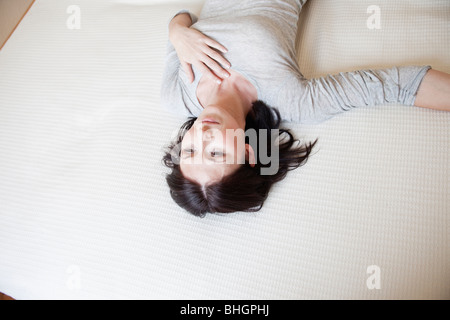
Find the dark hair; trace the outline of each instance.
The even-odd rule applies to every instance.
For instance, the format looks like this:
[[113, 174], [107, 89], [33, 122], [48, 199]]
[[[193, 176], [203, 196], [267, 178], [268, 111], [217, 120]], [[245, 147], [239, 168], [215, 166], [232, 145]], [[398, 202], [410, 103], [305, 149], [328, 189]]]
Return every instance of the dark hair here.
[[179, 160], [181, 145], [184, 135], [192, 126], [196, 118], [191, 118], [182, 125], [175, 140], [168, 146], [162, 161], [172, 172], [165, 177], [169, 186], [171, 196], [178, 205], [196, 216], [203, 217], [208, 213], [229, 213], [239, 211], [255, 212], [260, 210], [269, 193], [271, 186], [285, 177], [287, 172], [305, 164], [317, 140], [309, 144], [301, 145], [299, 141], [295, 139], [289, 130], [279, 128], [281, 121], [279, 111], [268, 106], [260, 100], [254, 102], [251, 110], [247, 116], [245, 130], [255, 129], [257, 133], [257, 139], [259, 142], [266, 131], [267, 150], [269, 156], [273, 147], [270, 135], [273, 129], [278, 129], [278, 137], [279, 159], [278, 169], [274, 174], [268, 175], [261, 174], [261, 169], [271, 166], [260, 161], [260, 153], [255, 154], [257, 164], [252, 168], [248, 162], [240, 166], [237, 170], [220, 181], [203, 187], [199, 184], [184, 177], [180, 168], [179, 161], [173, 161], [174, 159]]

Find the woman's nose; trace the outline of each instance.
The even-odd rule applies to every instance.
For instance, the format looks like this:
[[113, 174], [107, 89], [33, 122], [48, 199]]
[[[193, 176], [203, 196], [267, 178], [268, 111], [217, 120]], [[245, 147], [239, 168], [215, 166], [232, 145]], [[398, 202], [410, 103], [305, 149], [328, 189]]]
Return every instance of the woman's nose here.
[[209, 126], [204, 124], [200, 122], [200, 123], [196, 125], [197, 132], [202, 134], [203, 138], [210, 139], [211, 139], [212, 135], [212, 130]]
[[203, 140], [211, 140], [212, 136], [212, 133], [210, 129], [203, 127], [202, 129], [203, 135]]

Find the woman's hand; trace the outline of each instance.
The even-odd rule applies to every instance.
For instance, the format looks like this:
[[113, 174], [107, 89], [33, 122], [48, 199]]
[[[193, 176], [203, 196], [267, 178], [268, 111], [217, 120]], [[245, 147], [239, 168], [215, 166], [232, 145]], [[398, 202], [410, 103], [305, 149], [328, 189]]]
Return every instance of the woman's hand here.
[[176, 51], [182, 67], [186, 73], [190, 82], [194, 82], [194, 74], [192, 69], [192, 65], [199, 69], [204, 74], [209, 73], [219, 84], [225, 78], [229, 77], [229, 73], [223, 68], [228, 68], [232, 65], [218, 52], [226, 53], [227, 49], [219, 43], [206, 36], [197, 30], [189, 27], [191, 23], [189, 15], [181, 14], [174, 18], [169, 25], [169, 37]]

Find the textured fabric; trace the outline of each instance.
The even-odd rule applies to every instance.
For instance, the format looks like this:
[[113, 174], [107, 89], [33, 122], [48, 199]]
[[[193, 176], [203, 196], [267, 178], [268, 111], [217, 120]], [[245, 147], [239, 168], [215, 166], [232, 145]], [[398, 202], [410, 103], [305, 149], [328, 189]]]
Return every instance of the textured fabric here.
[[[283, 181], [274, 185], [262, 210], [256, 213], [237, 213], [226, 216], [211, 215], [198, 219], [183, 211], [171, 200], [165, 178], [166, 169], [161, 162], [164, 148], [185, 120], [161, 110], [159, 93], [167, 43], [167, 22], [183, 7], [198, 15], [203, 1], [119, 0], [37, 0], [0, 52], [0, 291], [18, 299], [404, 299], [450, 299], [450, 151], [450, 113], [400, 105], [367, 107], [343, 113], [317, 125], [288, 124], [296, 138], [306, 141], [320, 139], [307, 165], [288, 173]], [[367, 29], [367, 8], [375, 3], [371, 0], [312, 0], [302, 9], [297, 44], [299, 66], [306, 78], [315, 78], [344, 71], [385, 68], [390, 65], [431, 65], [436, 69], [450, 72], [450, 2], [446, 0], [376, 1], [381, 10], [381, 29]], [[80, 10], [80, 29], [67, 29], [68, 7], [77, 4]], [[366, 286], [375, 269], [369, 266], [379, 266], [380, 289]]]
[[[295, 0], [275, 1], [267, 0], [263, 1], [239, 0], [233, 1], [207, 0], [198, 20], [191, 14], [194, 23], [192, 27], [209, 36], [225, 46], [229, 51], [224, 55], [232, 65], [233, 69], [245, 76], [257, 89], [258, 99], [279, 110], [283, 120], [304, 123], [320, 122], [342, 112], [356, 107], [377, 105], [392, 102], [397, 102], [413, 106], [417, 90], [429, 66], [419, 67], [394, 67], [382, 70], [368, 70], [344, 73], [310, 80], [304, 78], [299, 69], [296, 58], [295, 42], [299, 15], [302, 7], [306, 1]], [[197, 116], [203, 111], [195, 92], [202, 74], [194, 67], [195, 81], [191, 84], [181, 67], [174, 47], [169, 42], [165, 73], [162, 82], [162, 104], [165, 109], [181, 115]]]

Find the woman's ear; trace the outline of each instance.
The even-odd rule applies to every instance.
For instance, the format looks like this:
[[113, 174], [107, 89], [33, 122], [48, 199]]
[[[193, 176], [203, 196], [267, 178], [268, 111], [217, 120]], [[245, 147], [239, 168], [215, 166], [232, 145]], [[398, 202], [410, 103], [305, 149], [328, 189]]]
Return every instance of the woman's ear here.
[[246, 161], [251, 165], [249, 166], [254, 167], [256, 163], [256, 160], [253, 148], [248, 144], [246, 144], [245, 147], [246, 157]]

